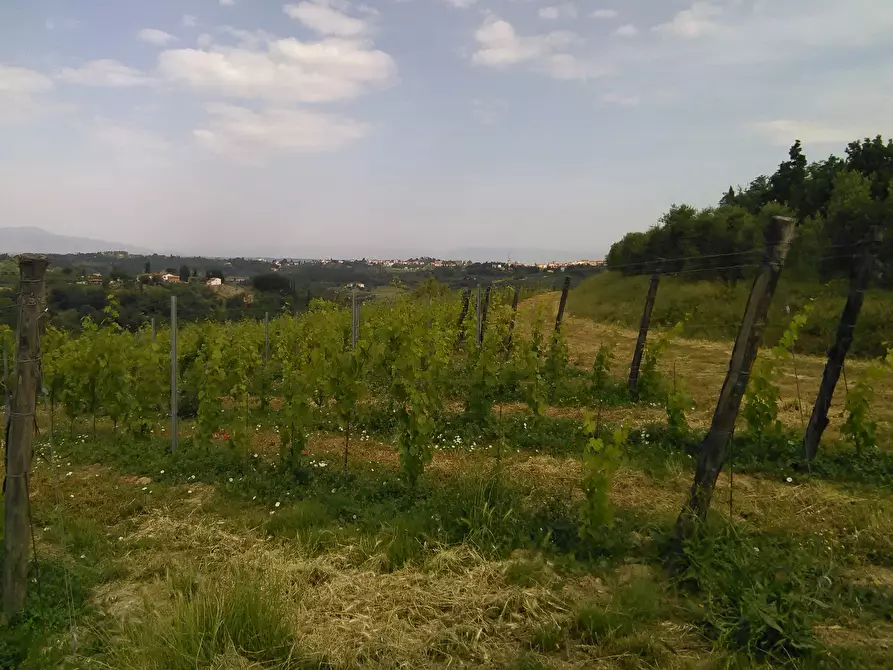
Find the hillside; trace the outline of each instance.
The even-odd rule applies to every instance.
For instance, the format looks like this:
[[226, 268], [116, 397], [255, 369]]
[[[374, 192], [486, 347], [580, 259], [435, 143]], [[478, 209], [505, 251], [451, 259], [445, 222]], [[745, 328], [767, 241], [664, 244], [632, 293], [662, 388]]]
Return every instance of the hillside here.
[[[728, 283], [712, 280], [693, 280], [682, 277], [665, 276], [661, 280], [652, 317], [652, 327], [668, 328], [685, 319], [684, 333], [686, 337], [721, 341], [734, 339], [738, 330], [751, 286], [750, 281]], [[797, 342], [798, 351], [818, 355], [825, 354], [832, 341], [839, 317], [845, 301], [847, 284], [841, 280], [825, 284], [799, 280], [791, 274], [782, 275], [772, 306], [766, 331], [765, 345], [774, 345], [794, 314], [811, 299], [815, 299], [815, 307]], [[638, 329], [649, 280], [647, 276], [624, 276], [618, 272], [609, 272], [586, 279], [569, 294], [567, 308], [569, 314], [602, 323]], [[886, 343], [893, 341], [893, 292], [881, 288], [868, 291], [856, 330], [851, 356], [880, 356], [885, 351]]]
[[125, 251], [142, 254], [153, 253], [143, 248], [120, 242], [115, 242], [83, 237], [61, 235], [47, 231], [37, 227], [1, 227], [0, 232], [0, 253], [14, 254], [23, 253], [58, 254], [85, 253], [108, 251]]

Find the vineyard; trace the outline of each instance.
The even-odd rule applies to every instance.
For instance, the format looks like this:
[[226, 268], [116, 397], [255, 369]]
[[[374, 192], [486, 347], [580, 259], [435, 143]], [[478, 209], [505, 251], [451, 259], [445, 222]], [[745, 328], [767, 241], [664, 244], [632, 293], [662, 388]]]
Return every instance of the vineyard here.
[[[685, 543], [686, 570], [666, 571], [676, 517], [686, 498], [701, 444], [729, 361], [730, 343], [682, 339], [684, 323], [649, 334], [633, 390], [627, 380], [635, 331], [560, 315], [557, 293], [521, 296], [509, 286], [482, 291], [375, 301], [357, 307], [316, 300], [305, 313], [252, 321], [126, 331], [117, 326], [114, 300], [99, 323], [86, 318], [78, 335], [48, 327], [41, 334], [41, 383], [31, 486], [34, 555], [27, 611], [2, 637], [3, 661], [24, 667], [205, 668], [497, 667], [524, 668], [888, 667], [893, 643], [893, 453], [878, 446], [890, 442], [888, 380], [892, 356], [851, 362], [845, 389], [838, 390], [820, 451], [813, 462], [802, 457], [803, 433], [825, 360], [795, 353], [799, 335], [814, 313], [810, 304], [795, 314], [774, 348], [762, 350], [751, 375], [727, 464], [704, 531]], [[12, 331], [0, 331], [7, 351], [13, 351]]]

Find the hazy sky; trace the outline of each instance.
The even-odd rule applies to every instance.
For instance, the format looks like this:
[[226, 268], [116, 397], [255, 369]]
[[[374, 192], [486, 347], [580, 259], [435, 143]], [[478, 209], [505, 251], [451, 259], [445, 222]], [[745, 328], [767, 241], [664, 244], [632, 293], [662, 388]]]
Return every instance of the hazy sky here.
[[0, 3], [0, 226], [38, 225], [54, 232], [128, 242], [159, 250], [277, 255], [373, 255], [385, 249], [440, 252], [459, 247], [571, 249], [585, 255], [603, 251], [625, 231], [648, 228], [672, 202], [711, 205], [728, 186], [774, 170], [796, 137], [814, 158], [842, 152], [847, 140], [893, 131], [893, 0], [582, 0], [556, 4], [545, 0], [295, 0], [5, 0]]

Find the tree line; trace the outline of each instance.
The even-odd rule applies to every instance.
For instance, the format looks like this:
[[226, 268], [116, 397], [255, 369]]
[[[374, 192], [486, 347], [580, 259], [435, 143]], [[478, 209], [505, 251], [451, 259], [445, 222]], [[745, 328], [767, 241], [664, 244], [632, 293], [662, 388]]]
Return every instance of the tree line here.
[[765, 225], [770, 216], [779, 214], [797, 217], [800, 222], [785, 271], [798, 279], [824, 282], [849, 275], [853, 255], [871, 227], [878, 226], [885, 234], [878, 258], [880, 262], [879, 285], [886, 287], [893, 285], [893, 275], [883, 271], [893, 260], [893, 235], [889, 234], [892, 220], [893, 140], [886, 140], [879, 136], [849, 143], [843, 158], [832, 155], [824, 160], [809, 162], [798, 139], [790, 149], [788, 157], [771, 176], [761, 175], [744, 187], [730, 187], [715, 207], [699, 209], [686, 205], [673, 205], [649, 231], [629, 233], [612, 246], [607, 258], [607, 267], [629, 274], [650, 273], [659, 268], [666, 272], [690, 272], [693, 278], [714, 278], [733, 281], [745, 275], [749, 266], [759, 262]]

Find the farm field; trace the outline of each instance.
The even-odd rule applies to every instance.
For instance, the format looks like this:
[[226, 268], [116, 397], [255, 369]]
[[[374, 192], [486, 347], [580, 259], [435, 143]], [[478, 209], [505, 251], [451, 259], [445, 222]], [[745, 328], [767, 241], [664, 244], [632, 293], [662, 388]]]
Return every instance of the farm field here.
[[[403, 302], [399, 315], [371, 311], [360, 328], [358, 351], [369, 353], [362, 375], [344, 352], [350, 339], [349, 313], [328, 306], [294, 326], [289, 319], [271, 322], [271, 374], [266, 374], [260, 323], [182, 332], [183, 393], [197, 397], [191, 415], [186, 401], [176, 451], [168, 453], [170, 425], [163, 412], [163, 381], [165, 333], [156, 342], [90, 328], [79, 348], [48, 334], [45, 369], [59, 407], [43, 403], [31, 488], [37, 562], [26, 619], [2, 632], [4, 662], [23, 658], [23, 667], [196, 668], [719, 668], [723, 667], [888, 668], [893, 649], [893, 506], [888, 450], [891, 411], [888, 377], [878, 380], [873, 408], [879, 447], [856, 453], [839, 431], [845, 414], [840, 393], [812, 477], [792, 466], [801, 427], [797, 385], [807, 420], [824, 361], [819, 357], [797, 356], [797, 376], [783, 365], [777, 380], [782, 431], [758, 450], [743, 424], [737, 437], [734, 479], [721, 474], [707, 530], [686, 549], [691, 567], [679, 577], [662, 569], [673, 525], [692, 482], [693, 450], [709, 420], [728, 362], [731, 343], [673, 338], [655, 362], [654, 393], [633, 404], [622, 396], [636, 332], [566, 315], [562, 328], [570, 368], [561, 367], [561, 343], [534, 347], [557, 309], [557, 293], [522, 302], [511, 360], [499, 363], [510, 319], [506, 298], [495, 295], [481, 352], [466, 343], [455, 352], [459, 300], [437, 302], [428, 328], [419, 302]], [[595, 418], [606, 443], [624, 423], [629, 431], [617, 456], [597, 467], [608, 471], [603, 500], [583, 486], [593, 464], [581, 456], [591, 435], [585, 417]], [[108, 352], [108, 367], [127, 372], [117, 387], [109, 376], [84, 385], [88, 346]], [[674, 433], [668, 425], [667, 395], [687, 393], [686, 429]], [[612, 343], [611, 378], [593, 391], [589, 372], [605, 343]], [[297, 344], [319, 336], [319, 357], [293, 358]], [[116, 359], [112, 352], [151, 352], [137, 363]], [[130, 382], [143, 397], [114, 403]], [[393, 367], [414, 386], [385, 379]], [[867, 363], [848, 365], [854, 381]]]

